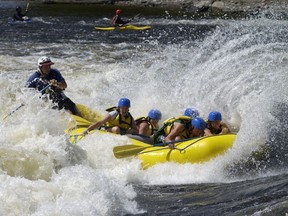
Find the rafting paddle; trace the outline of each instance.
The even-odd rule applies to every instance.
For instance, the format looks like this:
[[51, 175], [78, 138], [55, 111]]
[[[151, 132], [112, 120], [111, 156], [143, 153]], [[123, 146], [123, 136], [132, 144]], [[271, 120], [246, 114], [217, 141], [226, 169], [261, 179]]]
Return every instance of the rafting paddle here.
[[30, 2], [29, 4], [29, 0], [26, 5], [26, 10], [24, 11], [28, 12]]
[[[2, 120], [4, 120], [8, 117], [10, 116], [22, 107], [26, 105], [23, 103], [21, 103], [21, 104], [9, 113], [5, 116], [4, 116]], [[49, 87], [51, 86], [49, 85], [48, 85], [40, 91], [41, 94]], [[34, 95], [33, 99], [35, 97]]]
[[[192, 145], [198, 141], [203, 139], [207, 137], [201, 137], [199, 140], [199, 137], [195, 137], [193, 138], [183, 139], [175, 141], [163, 143], [159, 143], [152, 145], [147, 144], [147, 146], [128, 145], [116, 146], [113, 149], [114, 156], [117, 158], [122, 158], [134, 156], [136, 155], [147, 148], [154, 147], [159, 147], [161, 146], [166, 148], [167, 145], [177, 143], [183, 142], [189, 140], [193, 141], [183, 149], [175, 148], [174, 149], [181, 151], [185, 150], [187, 147]], [[163, 149], [162, 147], [161, 149]], [[158, 150], [157, 148], [156, 150]]]
[[[165, 143], [159, 143], [152, 145], [147, 144], [147, 146], [128, 145], [116, 146], [113, 149], [114, 156], [117, 158], [123, 158], [127, 157], [134, 156], [147, 148], [153, 147], [166, 146], [170, 144], [172, 144], [177, 143], [189, 140], [192, 140], [190, 139], [181, 139], [183, 140], [179, 140]], [[175, 149], [177, 149], [176, 147]]]
[[138, 14], [137, 14], [132, 18], [130, 19], [131, 21], [137, 18], [142, 14], [140, 13]]
[[[113, 151], [115, 158], [119, 158], [118, 159], [127, 157], [134, 156], [140, 152], [146, 149], [154, 146], [155, 146], [156, 148], [157, 144], [154, 145], [144, 146], [145, 147], [141, 146], [131, 145], [115, 146], [113, 149]], [[165, 146], [167, 144], [165, 143], [161, 143], [161, 145], [159, 143], [158, 146]]]
[[10, 116], [15, 112], [25, 105], [23, 102], [22, 104], [17, 107], [12, 111], [5, 116], [2, 120], [4, 120], [9, 116]]

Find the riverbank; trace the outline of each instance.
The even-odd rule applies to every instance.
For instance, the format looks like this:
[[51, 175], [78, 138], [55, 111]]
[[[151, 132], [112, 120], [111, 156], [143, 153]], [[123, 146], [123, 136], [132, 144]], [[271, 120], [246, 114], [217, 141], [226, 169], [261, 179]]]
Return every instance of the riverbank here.
[[44, 0], [43, 3], [80, 3], [85, 4], [89, 3], [98, 4], [109, 4], [121, 6], [138, 6], [160, 8], [169, 9], [194, 13], [195, 12], [245, 12], [265, 9], [269, 8], [286, 9], [288, 2], [285, 0], [275, 0], [277, 1], [269, 0], [173, 0], [175, 1], [167, 0]]

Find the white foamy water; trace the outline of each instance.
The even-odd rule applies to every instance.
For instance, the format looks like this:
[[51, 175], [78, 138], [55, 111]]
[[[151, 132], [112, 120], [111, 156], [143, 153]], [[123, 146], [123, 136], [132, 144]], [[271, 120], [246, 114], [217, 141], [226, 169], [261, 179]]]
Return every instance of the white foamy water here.
[[[268, 140], [269, 127], [277, 127], [278, 119], [273, 115], [274, 105], [281, 102], [287, 105], [287, 44], [277, 32], [285, 27], [285, 22], [262, 19], [251, 21], [174, 21], [168, 25], [217, 25], [215, 29], [198, 40], [175, 43], [162, 43], [166, 36], [165, 31], [159, 30], [159, 38], [150, 37], [148, 32], [142, 43], [122, 42], [116, 43], [91, 43], [90, 41], [68, 40], [64, 43], [23, 42], [12, 44], [8, 41], [1, 44], [0, 63], [0, 94], [1, 116], [5, 116], [18, 107], [22, 103], [26, 104], [1, 122], [0, 151], [1, 186], [0, 195], [0, 215], [117, 215], [143, 212], [134, 200], [137, 195], [132, 184], [184, 184], [232, 181], [227, 176], [226, 167], [246, 156]], [[95, 133], [73, 145], [67, 143], [67, 136], [64, 132], [70, 119], [69, 115], [62, 111], [51, 110], [51, 105], [37, 98], [34, 93], [23, 88], [28, 76], [37, 69], [37, 59], [44, 54], [50, 56], [55, 63], [54, 67], [60, 70], [69, 85], [65, 92], [73, 101], [87, 106], [104, 114], [105, 108], [116, 105], [119, 97], [128, 97], [131, 101], [132, 105], [130, 110], [134, 117], [145, 116], [152, 107], [162, 110], [163, 119], [182, 114], [185, 107], [192, 106], [198, 108], [202, 117], [206, 118], [209, 112], [215, 110], [222, 112], [224, 119], [238, 136], [234, 145], [225, 155], [203, 164], [185, 164], [181, 165], [172, 163], [159, 164], [143, 172], [139, 159], [116, 160], [112, 150], [114, 146], [127, 144], [128, 140], [126, 136], [106, 135]], [[155, 19], [149, 23], [161, 25], [163, 21]], [[118, 37], [111, 34], [102, 34], [103, 39], [107, 37]], [[46, 18], [36, 16], [37, 22], [41, 22]], [[75, 22], [80, 26], [90, 22]]]

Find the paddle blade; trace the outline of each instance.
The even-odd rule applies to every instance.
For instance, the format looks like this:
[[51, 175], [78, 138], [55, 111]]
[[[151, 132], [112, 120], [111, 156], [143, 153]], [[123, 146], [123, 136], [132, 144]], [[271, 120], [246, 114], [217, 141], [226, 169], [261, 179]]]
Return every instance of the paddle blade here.
[[152, 145], [150, 146], [144, 146], [146, 147], [141, 146], [129, 145], [124, 145], [122, 146], [115, 146], [113, 149], [114, 156], [119, 159], [122, 158], [134, 156], [136, 155], [143, 150], [147, 148], [152, 147]]

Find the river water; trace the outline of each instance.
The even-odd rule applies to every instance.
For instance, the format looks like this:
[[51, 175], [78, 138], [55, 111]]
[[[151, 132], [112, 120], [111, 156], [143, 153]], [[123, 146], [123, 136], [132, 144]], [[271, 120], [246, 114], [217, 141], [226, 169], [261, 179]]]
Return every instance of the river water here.
[[[28, 15], [33, 21], [28, 23], [10, 23], [16, 5], [20, 4], [25, 8], [25, 1], [1, 1], [0, 63], [1, 108], [0, 115], [5, 117], [22, 103], [26, 104], [5, 119], [1, 116], [0, 157], [0, 215], [70, 215], [256, 215], [288, 215], [288, 172], [287, 167], [288, 147], [287, 142], [288, 116], [288, 65], [287, 20], [283, 19], [283, 11], [265, 11], [254, 17], [239, 19], [193, 19], [189, 16], [172, 16], [160, 10], [141, 10], [141, 15], [133, 20], [134, 25], [152, 25], [149, 31], [122, 31], [100, 32], [94, 30], [94, 26], [108, 26], [115, 8], [111, 6], [38, 4], [30, 2]], [[37, 59], [46, 54], [55, 62], [53, 66], [61, 71], [68, 84], [66, 94], [74, 101], [85, 105], [104, 114], [105, 108], [116, 105], [120, 97], [129, 97], [133, 106], [130, 110], [134, 117], [146, 115], [150, 108], [159, 108], [163, 114], [163, 120], [181, 114], [187, 106], [197, 107], [204, 119], [212, 109], [222, 112], [224, 119], [237, 135], [233, 148], [224, 155], [202, 164], [184, 164], [164, 163], [142, 171], [139, 159], [115, 159], [112, 150], [115, 145], [124, 145], [128, 138], [124, 136], [101, 135], [94, 133], [75, 145], [68, 144], [64, 131], [70, 118], [65, 112], [52, 110], [50, 104], [38, 99], [35, 93], [23, 88], [28, 76], [37, 69]], [[127, 9], [125, 15], [130, 18], [139, 13], [139, 9]], [[266, 154], [250, 156], [264, 146], [268, 150]]]

